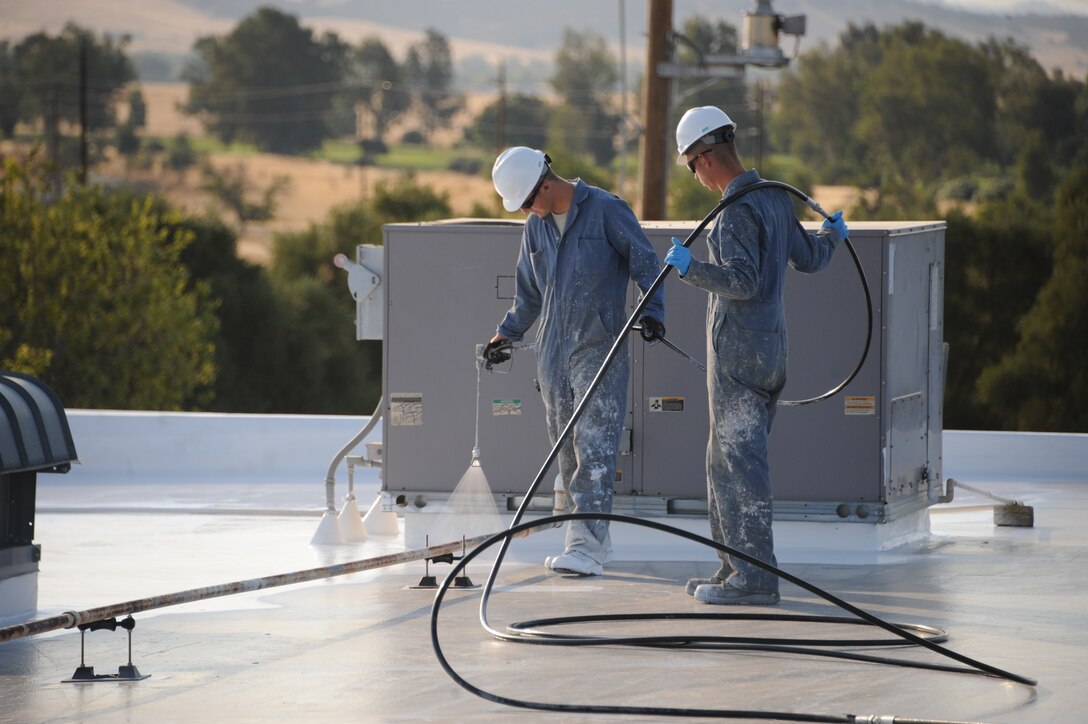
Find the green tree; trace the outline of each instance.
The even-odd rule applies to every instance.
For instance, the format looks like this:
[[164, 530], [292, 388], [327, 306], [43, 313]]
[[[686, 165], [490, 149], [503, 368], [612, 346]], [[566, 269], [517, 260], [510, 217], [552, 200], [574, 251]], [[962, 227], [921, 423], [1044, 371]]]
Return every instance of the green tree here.
[[1075, 81], [1067, 81], [1059, 76], [1051, 78], [1026, 47], [1010, 39], [1000, 40], [990, 39], [980, 47], [990, 63], [997, 95], [997, 133], [999, 144], [999, 161], [1004, 164], [1013, 163], [1018, 157], [1026, 137], [1033, 132], [1042, 133], [1054, 165], [1070, 168], [1076, 165], [1071, 162], [1078, 149], [1084, 146], [1083, 138], [1087, 129], [1083, 112], [1078, 111], [1078, 97], [1084, 93], [1085, 83]]
[[198, 39], [193, 49], [199, 61], [187, 67], [183, 77], [190, 82], [189, 112], [203, 114], [208, 130], [225, 142], [239, 140], [253, 142], [261, 150], [280, 153], [300, 153], [318, 148], [329, 133], [329, 114], [336, 110], [336, 99], [342, 95], [348, 47], [332, 32], [316, 38], [311, 30], [300, 26], [297, 18], [270, 7], [262, 7], [239, 23], [231, 33], [223, 37], [206, 36]]
[[315, 277], [300, 277], [288, 280], [273, 279], [276, 294], [284, 299], [290, 312], [285, 341], [286, 352], [291, 361], [292, 379], [277, 395], [283, 410], [298, 413], [351, 414], [367, 414], [374, 409], [381, 390], [381, 343], [376, 341], [359, 342], [354, 339], [354, 304], [342, 279], [335, 290], [329, 284]]
[[546, 144], [545, 128], [550, 114], [547, 104], [537, 96], [514, 94], [505, 98], [497, 100], [485, 107], [466, 130], [465, 135], [468, 141], [484, 149], [499, 151], [503, 148], [520, 145], [543, 150]]
[[[697, 106], [714, 105], [723, 109], [738, 126], [738, 134], [742, 137], [758, 133], [748, 97], [747, 84], [743, 78], [676, 78], [678, 104], [671, 110], [676, 120], [688, 109]], [[689, 65], [699, 65], [707, 55], [737, 55], [737, 30], [734, 26], [722, 20], [712, 20], [703, 16], [696, 15], [685, 21], [681, 30], [682, 42], [677, 43], [677, 57], [680, 62]]]
[[879, 180], [900, 179], [909, 184], [916, 182], [929, 183], [946, 175], [955, 175], [974, 168], [981, 160], [993, 157], [996, 151], [995, 135], [996, 97], [989, 66], [982, 54], [962, 41], [948, 38], [917, 23], [907, 23], [884, 34], [880, 62], [873, 68], [861, 90], [855, 131], [868, 149], [868, 162], [879, 169]]
[[289, 177], [277, 175], [263, 191], [257, 191], [260, 201], [250, 201], [253, 191], [243, 165], [239, 165], [234, 169], [217, 169], [208, 163], [202, 169], [204, 176], [203, 188], [216, 198], [236, 216], [241, 229], [250, 221], [265, 221], [273, 218], [276, 208], [276, 198], [290, 183]]
[[277, 397], [285, 411], [359, 414], [371, 411], [381, 393], [381, 342], [354, 340], [355, 307], [346, 287], [344, 273], [332, 265], [333, 256], [341, 252], [354, 260], [357, 244], [381, 244], [383, 224], [445, 218], [451, 214], [448, 198], [406, 177], [392, 185], [378, 184], [372, 201], [335, 208], [324, 222], [311, 225], [306, 231], [276, 234], [270, 271], [275, 292], [287, 302], [290, 312], [285, 340], [295, 377]]
[[613, 95], [618, 77], [617, 62], [604, 38], [590, 31], [582, 33], [567, 26], [564, 31], [562, 44], [555, 57], [555, 71], [550, 81], [553, 88], [560, 99], [559, 107], [553, 111], [548, 124], [548, 144], [551, 149], [590, 154], [600, 165], [609, 165], [616, 154], [615, 139], [620, 119], [614, 108]]
[[147, 112], [147, 107], [142, 92], [139, 88], [132, 88], [128, 91], [127, 98], [128, 107], [129, 109], [126, 123], [134, 128], [143, 128], [146, 126]]
[[463, 106], [463, 96], [452, 92], [453, 72], [453, 62], [447, 38], [436, 30], [428, 28], [424, 39], [409, 48], [403, 69], [405, 78], [412, 88], [416, 106], [422, 119], [424, 133], [429, 139], [436, 129], [448, 127], [452, 118]]
[[954, 429], [1002, 429], [1002, 422], [983, 403], [978, 386], [980, 372], [997, 363], [1016, 344], [1016, 324], [1028, 311], [1051, 270], [1051, 231], [1037, 223], [1043, 211], [1027, 199], [1005, 200], [983, 204], [974, 219], [958, 211], [948, 214], [945, 253], [945, 295], [944, 312], [945, 338], [950, 344], [945, 396], [945, 426]]
[[418, 184], [412, 175], [406, 175], [393, 184], [377, 183], [372, 208], [381, 224], [399, 222], [419, 222], [449, 218], [452, 212], [448, 193], [435, 192], [432, 188]]
[[[333, 258], [340, 252], [354, 260], [356, 246], [360, 244], [380, 244], [382, 240], [382, 221], [375, 212], [372, 203], [357, 203], [334, 207], [323, 222], [311, 225], [304, 231], [279, 233], [275, 236], [270, 271], [275, 278], [283, 280], [312, 276], [334, 285], [338, 294], [342, 289], [342, 272], [333, 266]], [[388, 192], [383, 187], [375, 193], [383, 194]]]
[[176, 171], [181, 171], [195, 164], [198, 156], [187, 134], [183, 132], [179, 132], [167, 145], [165, 162], [167, 167]]
[[14, 134], [15, 128], [19, 120], [20, 98], [22, 87], [19, 81], [15, 58], [9, 41], [4, 40], [0, 42], [0, 131], [4, 138], [11, 138]]
[[[280, 341], [281, 352], [290, 362], [291, 380], [267, 396], [268, 401], [281, 411], [335, 414], [359, 414], [371, 411], [381, 393], [381, 342], [355, 340], [355, 309], [342, 272], [333, 267], [332, 258], [341, 252], [354, 260], [356, 243], [373, 243], [381, 240], [379, 226], [377, 238], [360, 239], [362, 228], [372, 228], [373, 213], [361, 206], [334, 209], [325, 223], [313, 225], [306, 231], [280, 234], [275, 237], [271, 276], [272, 287], [277, 298], [282, 300], [286, 314], [284, 333]], [[362, 227], [351, 226], [349, 219], [363, 222]]]
[[403, 83], [403, 70], [379, 37], [366, 38], [353, 52], [351, 66], [351, 75], [358, 88], [358, 100], [366, 107], [372, 121], [369, 136], [373, 140], [382, 141], [390, 125], [398, 119], [411, 106], [412, 96]]
[[[1010, 40], [989, 40], [977, 46], [947, 37], [914, 21], [882, 29], [850, 25], [835, 48], [822, 47], [807, 53], [781, 79], [772, 116], [772, 137], [777, 148], [799, 155], [824, 182], [850, 182], [887, 191], [890, 187], [914, 196], [935, 193], [942, 181], [967, 176], [990, 164], [1006, 170], [1020, 158], [1025, 141], [1032, 132], [1042, 132], [1052, 168], [1062, 171], [1076, 168], [1088, 155], [1088, 92], [1084, 82], [1048, 76], [1025, 48]], [[909, 199], [892, 205], [916, 207]]]
[[207, 285], [190, 283], [185, 267], [178, 262], [189, 236], [162, 229], [163, 219], [152, 202], [124, 193], [110, 193], [97, 186], [71, 186], [54, 199], [46, 167], [34, 157], [26, 161], [6, 158], [0, 184], [0, 365], [43, 377], [71, 407], [168, 410], [183, 409], [207, 403], [215, 376], [212, 339], [217, 326]]
[[127, 156], [134, 156], [140, 149], [140, 138], [137, 132], [146, 125], [146, 104], [141, 91], [137, 87], [129, 90], [127, 99], [129, 110], [127, 118], [117, 129], [117, 148], [120, 153]]
[[978, 384], [981, 402], [996, 415], [1003, 429], [1038, 431], [1088, 432], [1088, 367], [1084, 362], [1084, 343], [1088, 336], [1088, 225], [1088, 167], [1082, 167], [1067, 178], [1059, 188], [1054, 212], [1053, 235], [1056, 243], [1052, 273], [1038, 294], [1032, 307], [1018, 322], [1019, 339], [1014, 349], [1008, 349], [999, 362], [983, 371]]
[[580, 107], [564, 103], [552, 109], [548, 116], [546, 125], [547, 149], [552, 152], [584, 156], [603, 167], [607, 167], [615, 155], [615, 150], [612, 146], [612, 133], [604, 126], [600, 125], [600, 111], [591, 107]]
[[1043, 132], [1038, 129], [1027, 134], [1016, 162], [1016, 181], [1017, 189], [1020, 193], [1037, 201], [1043, 201], [1049, 199], [1056, 181], [1056, 176], [1049, 148]]
[[775, 149], [793, 153], [805, 161], [815, 175], [818, 182], [867, 184], [873, 179], [866, 162], [868, 150], [855, 133], [855, 126], [859, 111], [858, 95], [864, 79], [879, 56], [879, 34], [874, 26], [857, 27], [851, 23], [841, 37], [840, 47], [833, 49], [824, 47], [805, 53], [792, 68], [781, 75], [771, 122]]
[[170, 220], [165, 227], [170, 231], [188, 235], [191, 239], [179, 258], [191, 275], [191, 284], [206, 284], [216, 302], [217, 330], [214, 337], [216, 374], [213, 398], [207, 407], [211, 411], [243, 413], [279, 413], [296, 412], [287, 403], [284, 391], [295, 384], [297, 360], [292, 360], [286, 341], [291, 335], [290, 324], [300, 316], [293, 312], [287, 299], [278, 293], [265, 269], [239, 258], [236, 251], [237, 233], [215, 217], [185, 217]]
[[116, 39], [106, 35], [99, 39], [91, 32], [69, 22], [57, 37], [41, 32], [26, 37], [13, 48], [15, 78], [21, 85], [19, 115], [20, 120], [42, 123], [54, 159], [59, 159], [62, 123], [78, 124], [80, 120], [80, 100], [81, 58], [86, 57], [86, 112], [87, 130], [92, 132], [112, 128], [116, 125], [115, 105], [127, 83], [134, 79], [132, 67], [124, 51], [129, 41], [127, 37]]

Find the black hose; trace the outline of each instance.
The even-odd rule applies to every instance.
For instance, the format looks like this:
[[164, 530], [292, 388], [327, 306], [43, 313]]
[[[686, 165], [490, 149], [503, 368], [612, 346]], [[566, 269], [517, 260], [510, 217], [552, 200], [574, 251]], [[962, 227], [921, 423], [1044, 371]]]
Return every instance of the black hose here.
[[[864, 293], [867, 316], [863, 348], [857, 363], [849, 375], [837, 385], [816, 396], [797, 400], [779, 400], [777, 404], [783, 406], [804, 406], [825, 400], [839, 393], [857, 376], [866, 361], [871, 345], [874, 314], [871, 293], [861, 261], [850, 239], [846, 237], [844, 241], [854, 263]], [[810, 197], [791, 185], [773, 180], [763, 180], [739, 190], [712, 211], [710, 219], [726, 207], [746, 194], [756, 190], [767, 188], [776, 188], [784, 190], [796, 196], [811, 209], [825, 219], [829, 218], [827, 212]], [[683, 244], [686, 248], [694, 239], [691, 235]], [[701, 225], [697, 231], [701, 231]]]
[[[865, 304], [867, 315], [865, 339], [863, 349], [856, 365], [850, 374], [836, 386], [819, 395], [809, 398], [797, 400], [779, 400], [777, 405], [786, 406], [801, 406], [815, 403], [829, 398], [837, 394], [853, 381], [861, 370], [867, 358], [871, 346], [874, 312], [870, 290], [864, 270], [859, 257], [848, 236], [844, 241], [855, 265], [865, 298]], [[794, 193], [802, 193], [782, 183], [781, 185]], [[779, 182], [767, 182], [777, 185]]]
[[[543, 518], [511, 527], [490, 537], [459, 560], [438, 589], [432, 608], [430, 633], [436, 656], [446, 674], [468, 691], [487, 700], [515, 707], [550, 711], [691, 717], [715, 717], [817, 722], [863, 722], [856, 714], [828, 715], [790, 712], [619, 706], [536, 702], [501, 696], [475, 686], [455, 671], [443, 653], [438, 634], [438, 615], [448, 588], [475, 557], [495, 544], [507, 545], [513, 537], [537, 527], [552, 527], [570, 520], [602, 520], [636, 525], [679, 536], [749, 562], [826, 600], [856, 617], [848, 618], [791, 614], [760, 614], [744, 613], [595, 615], [536, 620], [507, 626], [507, 631], [494, 630], [486, 621], [486, 610], [481, 609], [481, 623], [492, 636], [501, 640], [520, 643], [573, 646], [627, 645], [651, 648], [689, 648], [750, 651], [769, 651], [815, 656], [991, 677], [1034, 687], [1037, 681], [978, 661], [939, 645], [948, 637], [942, 630], [915, 624], [905, 625], [887, 622], [798, 577], [736, 549], [690, 532], [650, 520], [605, 513], [573, 513]], [[632, 637], [577, 636], [553, 634], [526, 628], [577, 623], [655, 619], [758, 620], [866, 625], [882, 628], [898, 638], [893, 640], [810, 640], [680, 635], [674, 636]], [[902, 645], [919, 645], [966, 666], [959, 667], [845, 652], [823, 650], [817, 647], [844, 645], [852, 647]], [[940, 724], [937, 720], [910, 719], [917, 723]]]

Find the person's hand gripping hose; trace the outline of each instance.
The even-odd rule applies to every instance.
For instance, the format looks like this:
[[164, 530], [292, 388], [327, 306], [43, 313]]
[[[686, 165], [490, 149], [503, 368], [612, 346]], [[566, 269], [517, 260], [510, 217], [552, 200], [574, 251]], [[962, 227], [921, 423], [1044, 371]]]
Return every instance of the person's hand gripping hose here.
[[686, 275], [691, 262], [692, 256], [690, 251], [678, 237], [672, 237], [672, 247], [667, 253], [665, 257], [665, 262], [677, 269], [678, 273], [682, 276]]
[[848, 237], [848, 228], [842, 217], [841, 209], [825, 219], [821, 227], [820, 232], [827, 235], [836, 246]]

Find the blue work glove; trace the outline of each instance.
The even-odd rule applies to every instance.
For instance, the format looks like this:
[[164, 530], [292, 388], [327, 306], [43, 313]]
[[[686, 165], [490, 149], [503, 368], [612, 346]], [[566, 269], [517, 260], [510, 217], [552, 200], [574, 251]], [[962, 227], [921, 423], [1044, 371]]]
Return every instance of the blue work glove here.
[[841, 210], [836, 212], [823, 222], [820, 230], [822, 234], [827, 234], [835, 245], [839, 244], [848, 236], [848, 230], [847, 226], [842, 218]]
[[673, 246], [667, 253], [665, 257], [665, 263], [676, 268], [680, 275], [683, 276], [687, 273], [692, 259], [692, 255], [689, 249], [683, 245], [682, 241], [676, 237], [671, 238]]
[[647, 316], [643, 316], [640, 323], [641, 325], [640, 333], [643, 339], [648, 342], [654, 342], [665, 337], [665, 327], [663, 323], [653, 317]]

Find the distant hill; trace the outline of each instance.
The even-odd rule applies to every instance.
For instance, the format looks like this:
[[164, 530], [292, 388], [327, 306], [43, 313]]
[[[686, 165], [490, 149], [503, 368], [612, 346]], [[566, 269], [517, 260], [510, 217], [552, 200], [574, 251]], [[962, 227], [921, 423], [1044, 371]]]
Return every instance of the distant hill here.
[[[331, 3], [326, 0], [296, 0], [274, 4], [303, 17], [326, 17], [330, 15], [418, 31], [433, 27], [452, 39], [551, 52], [560, 45], [564, 26], [592, 30], [618, 44], [619, 40], [619, 3], [588, 0], [552, 0], [541, 6], [512, 4], [509, 0], [459, 0], [450, 3], [433, 0], [398, 0], [394, 2], [355, 2]], [[822, 41], [833, 45], [849, 21], [858, 24], [871, 22], [879, 27], [899, 23], [906, 19], [918, 20], [945, 33], [975, 42], [990, 37], [1009, 37], [1029, 47], [1045, 68], [1059, 67], [1078, 78], [1088, 76], [1088, 2], [1080, 15], [1007, 14], [968, 12], [934, 2], [907, 0], [778, 0], [772, 4], [777, 12], [787, 15], [807, 14], [809, 30], [801, 45], [804, 49]], [[678, 26], [693, 15], [720, 17], [740, 28], [743, 12], [753, 9], [753, 0], [674, 0], [674, 24]], [[240, 19], [262, 5], [270, 4], [265, 0], [179, 0], [184, 4], [220, 18]], [[645, 46], [647, 0], [628, 0], [624, 3], [626, 36], [629, 52], [641, 55]]]
[[[0, 38], [17, 39], [43, 28], [55, 33], [69, 19], [98, 31], [132, 35], [132, 52], [182, 55], [188, 53], [196, 36], [227, 33], [236, 22], [263, 5], [272, 5], [302, 18], [304, 23], [320, 31], [332, 30], [353, 43], [368, 35], [379, 35], [394, 52], [401, 52], [427, 28], [435, 28], [448, 37], [457, 60], [463, 64], [475, 55], [480, 63], [505, 58], [544, 77], [566, 27], [596, 32], [618, 46], [620, 39], [619, 3], [596, 0], [551, 0], [544, 4], [489, 0], [397, 0], [393, 2], [331, 2], [327, 0], [168, 0], [57, 0], [29, 3], [18, 0], [0, 0]], [[1016, 15], [970, 12], [931, 2], [912, 0], [774, 0], [775, 11], [787, 15], [806, 14], [809, 28], [800, 45], [801, 52], [823, 43], [834, 45], [849, 22], [883, 27], [910, 19], [973, 43], [989, 37], [1010, 38], [1028, 47], [1046, 69], [1059, 68], [1078, 79], [1088, 76], [1088, 3], [1084, 14], [1047, 15], [1035, 14]], [[753, 9], [752, 0], [674, 0], [674, 25], [679, 26], [692, 15], [720, 18], [740, 28], [744, 12]], [[626, 0], [623, 37], [630, 67], [640, 69], [645, 47], [647, 0]], [[786, 41], [783, 51], [793, 53], [793, 41]]]

